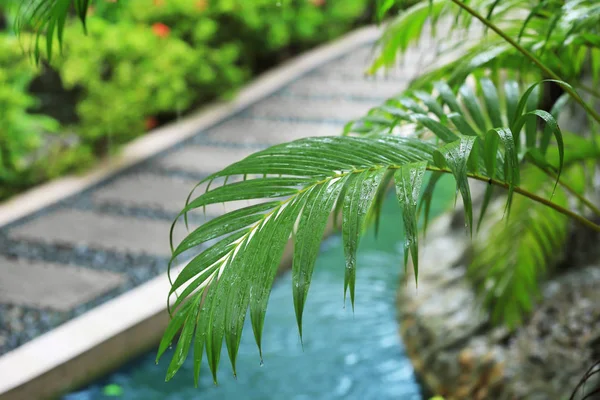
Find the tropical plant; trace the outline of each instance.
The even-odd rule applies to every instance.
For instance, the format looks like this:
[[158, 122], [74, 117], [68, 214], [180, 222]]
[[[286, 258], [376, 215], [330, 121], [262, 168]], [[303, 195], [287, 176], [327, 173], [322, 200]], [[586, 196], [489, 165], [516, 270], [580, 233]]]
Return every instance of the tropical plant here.
[[[600, 124], [600, 116], [595, 109], [596, 90], [582, 86], [579, 75], [588, 67], [597, 80], [600, 39], [600, 8], [594, 0], [434, 0], [416, 4], [389, 24], [380, 42], [381, 51], [371, 70], [389, 66], [419, 38], [428, 20], [433, 24], [454, 17], [453, 26], [465, 30], [478, 20], [487, 32], [481, 39], [458, 48], [459, 57], [421, 77], [404, 93], [369, 112], [367, 116], [346, 126], [345, 136], [303, 139], [265, 149], [202, 180], [211, 188], [195, 198], [192, 193], [175, 223], [193, 211], [213, 204], [241, 200], [264, 200], [214, 219], [197, 228], [178, 244], [172, 243], [172, 264], [183, 252], [199, 251], [174, 280], [168, 297], [179, 292], [170, 308], [173, 317], [158, 350], [159, 358], [181, 332], [167, 374], [168, 380], [177, 372], [193, 347], [196, 382], [204, 352], [215, 380], [224, 340], [233, 369], [248, 309], [259, 352], [262, 346], [262, 331], [269, 295], [285, 244], [291, 239], [294, 244], [292, 275], [294, 304], [299, 331], [302, 337], [302, 318], [320, 240], [329, 216], [341, 214], [341, 228], [346, 260], [344, 290], [354, 305], [357, 248], [362, 229], [377, 217], [383, 192], [393, 180], [406, 231], [405, 266], [411, 256], [415, 279], [419, 277], [417, 215], [422, 207], [426, 217], [437, 179], [444, 174], [453, 175], [464, 204], [465, 225], [469, 234], [475, 224], [469, 179], [488, 183], [477, 226], [487, 214], [490, 234], [477, 240], [470, 275], [495, 320], [515, 327], [532, 307], [538, 284], [556, 250], [564, 243], [568, 220], [599, 232], [600, 227], [591, 215], [600, 216], [600, 209], [590, 197], [594, 187], [581, 178], [583, 170], [596, 170], [599, 156], [597, 137], [589, 133], [561, 131], [557, 122], [558, 113], [570, 102], [582, 108], [593, 124], [591, 131]], [[41, 26], [48, 27], [48, 39], [61, 23], [60, 14], [50, 13]], [[379, 1], [379, 17], [396, 4], [393, 0]], [[426, 171], [432, 173], [421, 198]], [[68, 0], [46, 0], [49, 5], [64, 4]], [[559, 88], [559, 96], [548, 96], [551, 87]], [[496, 188], [501, 188], [505, 198], [495, 195]], [[556, 60], [573, 59], [570, 66]], [[579, 95], [580, 90], [589, 93], [588, 100]], [[88, 2], [78, 1], [79, 10]]]

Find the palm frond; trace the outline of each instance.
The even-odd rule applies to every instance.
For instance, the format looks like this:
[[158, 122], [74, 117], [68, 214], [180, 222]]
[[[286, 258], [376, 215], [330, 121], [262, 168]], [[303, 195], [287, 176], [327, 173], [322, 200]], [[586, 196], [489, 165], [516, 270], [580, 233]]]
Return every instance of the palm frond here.
[[[410, 256], [418, 276], [418, 243], [417, 226], [418, 204], [425, 170], [435, 171], [422, 197], [426, 212], [438, 174], [453, 174], [464, 204], [467, 224], [472, 225], [472, 204], [468, 178], [489, 179], [513, 191], [519, 183], [519, 164], [523, 159], [516, 142], [521, 140], [524, 146], [538, 146], [519, 134], [525, 120], [541, 110], [529, 111], [526, 107], [528, 97], [536, 88], [527, 89], [520, 98], [494, 92], [494, 86], [484, 80], [479, 98], [472, 89], [464, 87], [457, 96], [443, 81], [436, 85], [439, 97], [423, 92], [391, 100], [364, 119], [365, 123], [387, 124], [387, 131], [393, 131], [394, 125], [406, 122], [419, 125], [420, 135], [408, 137], [368, 133], [366, 137], [348, 136], [304, 139], [276, 146], [254, 154], [207, 178], [204, 182], [225, 182], [190, 200], [180, 215], [214, 204], [238, 200], [265, 201], [223, 215], [199, 227], [173, 248], [172, 263], [181, 254], [203, 246], [204, 250], [191, 260], [173, 282], [169, 296], [181, 291], [171, 307], [174, 316], [160, 346], [158, 358], [164, 353], [180, 329], [181, 333], [167, 376], [169, 380], [183, 363], [193, 343], [196, 379], [202, 357], [205, 352], [215, 382], [223, 340], [227, 347], [233, 371], [245, 318], [248, 308], [257, 345], [262, 354], [262, 332], [269, 294], [286, 243], [293, 237], [293, 298], [299, 331], [302, 336], [302, 316], [321, 239], [329, 215], [333, 212], [342, 214], [342, 236], [346, 262], [344, 284], [344, 297], [348, 292], [353, 307], [356, 275], [356, 254], [360, 236], [366, 225], [375, 219], [383, 191], [393, 178], [406, 229], [405, 266]], [[559, 171], [562, 164], [562, 137], [552, 116], [545, 116], [553, 127], [559, 151]], [[499, 120], [508, 126], [491, 128]], [[517, 126], [515, 136], [510, 126]]]
[[[221, 216], [190, 233], [173, 251], [173, 260], [180, 254], [207, 242], [214, 243], [190, 261], [173, 283], [170, 295], [182, 288], [172, 307], [176, 312], [160, 347], [159, 356], [164, 352], [179, 329], [183, 328], [172, 363], [169, 368], [168, 379], [182, 365], [195, 335], [195, 354], [202, 354], [204, 347], [215, 380], [222, 340], [226, 342], [234, 372], [236, 356], [246, 312], [249, 308], [255, 338], [260, 352], [262, 329], [270, 290], [286, 243], [293, 233], [294, 238], [293, 293], [298, 325], [301, 332], [303, 310], [320, 242], [328, 217], [338, 202], [342, 203], [342, 231], [346, 261], [344, 292], [348, 290], [353, 305], [356, 270], [356, 253], [360, 235], [379, 188], [387, 171], [417, 168], [421, 172], [432, 162], [436, 145], [418, 140], [385, 136], [375, 139], [343, 137], [305, 139], [273, 147], [251, 156], [206, 179], [250, 175], [259, 171], [265, 176], [225, 184], [212, 189], [191, 201], [181, 214], [212, 204], [237, 200], [274, 199], [261, 204], [250, 206]], [[410, 183], [410, 196], [404, 191], [398, 195], [411, 201], [403, 203], [406, 210], [415, 206], [414, 196], [420, 192], [421, 179], [406, 181], [404, 171], [396, 174], [397, 187], [408, 189]], [[410, 226], [416, 226], [416, 212], [404, 215]], [[419, 262], [414, 258], [415, 269]]]
[[[373, 73], [382, 68], [391, 68], [411, 46], [417, 45], [425, 33], [425, 29], [429, 27], [433, 36], [437, 39], [439, 43], [450, 44], [448, 50], [454, 51], [467, 48], [465, 40], [470, 36], [466, 33], [474, 26], [472, 17], [451, 1], [441, 0], [431, 0], [419, 2], [404, 10], [396, 17], [390, 21], [377, 45], [379, 52], [368, 72]], [[532, 1], [528, 0], [518, 0], [497, 2], [497, 0], [478, 0], [469, 1], [469, 5], [495, 22], [501, 23], [506, 20], [508, 16], [530, 9]], [[444, 23], [444, 37], [437, 37], [439, 23]], [[475, 43], [486, 41], [487, 37], [481, 37]]]
[[49, 62], [51, 60], [54, 49], [54, 40], [56, 39], [60, 49], [62, 46], [65, 26], [71, 12], [74, 11], [79, 19], [85, 32], [88, 9], [91, 4], [91, 0], [26, 0], [21, 3], [17, 10], [15, 25], [16, 32], [32, 31], [35, 35], [34, 54], [36, 61], [39, 61], [42, 53], [42, 45], [40, 42], [44, 36], [46, 44], [45, 51]]
[[[497, 207], [488, 218], [488, 230], [486, 236], [478, 236], [475, 240], [473, 258], [468, 270], [470, 278], [474, 284], [484, 307], [489, 311], [493, 323], [501, 323], [510, 328], [514, 328], [520, 325], [523, 319], [531, 310], [539, 296], [539, 284], [564, 246], [567, 236], [568, 218], [526, 198], [519, 196], [514, 199], [512, 205], [512, 217], [507, 220], [502, 218], [504, 214], [501, 207]], [[567, 195], [561, 187], [554, 190], [553, 184], [540, 170], [529, 168], [523, 171], [522, 187], [548, 199], [554, 191], [553, 202], [563, 206], [567, 206]]]
[[[452, 25], [444, 29], [445, 35], [438, 39], [438, 45], [443, 45], [448, 49], [437, 52], [445, 57], [436, 61], [436, 66], [420, 76], [411, 85], [411, 89], [426, 88], [434, 81], [445, 77], [453, 88], [462, 85], [467, 76], [483, 68], [508, 69], [519, 75], [537, 73], [537, 79], [542, 78], [533, 64], [500, 37], [495, 35], [467, 32], [475, 27], [471, 17], [450, 1], [432, 1], [429, 7], [425, 2], [415, 5], [399, 15], [396, 19], [390, 22], [379, 43], [379, 53], [368, 72], [373, 73], [382, 68], [391, 68], [402, 55], [420, 39], [429, 23], [432, 27], [441, 22], [455, 21]], [[600, 4], [593, 0], [569, 0], [564, 2], [551, 0], [519, 0], [505, 1], [477, 0], [468, 2], [469, 6], [499, 27], [510, 37], [518, 38], [519, 44], [532, 53], [538, 55], [551, 70], [559, 72], [559, 76], [566, 80], [576, 79], [590, 63], [594, 64], [595, 54], [600, 47]], [[451, 33], [461, 29], [466, 38], [458, 39]], [[594, 74], [600, 74], [594, 66]], [[566, 57], [570, 63], [563, 62]]]
[[[555, 121], [565, 104], [564, 100], [557, 102], [550, 113], [536, 108], [540, 98], [540, 84], [548, 81], [540, 81], [523, 90], [517, 81], [505, 80], [502, 85], [486, 77], [474, 78], [454, 91], [446, 82], [435, 82], [433, 93], [416, 90], [409, 94], [387, 100], [385, 104], [371, 110], [366, 116], [347, 125], [345, 134], [357, 134], [367, 137], [384, 133], [406, 135], [407, 130], [423, 140], [434, 135], [437, 139], [447, 143], [453, 142], [459, 135], [475, 138], [468, 167], [471, 172], [506, 181], [509, 189], [506, 210], [509, 214], [514, 188], [520, 183], [519, 168], [525, 162], [556, 172], [559, 176], [565, 162], [563, 135]], [[494, 186], [488, 185], [479, 217], [481, 223], [492, 198]], [[467, 214], [471, 211], [466, 208], [468, 225], [473, 219]], [[578, 152], [587, 147], [578, 145]], [[551, 140], [555, 139], [556, 145], [550, 146]], [[430, 201], [430, 197], [424, 197], [424, 201]], [[560, 85], [567, 85], [563, 82], [556, 83]], [[541, 127], [538, 121], [544, 121]]]
[[[562, 135], [555, 119], [564, 103], [558, 103], [553, 111], [554, 115], [536, 108], [539, 97], [539, 82], [522, 91], [517, 81], [506, 80], [500, 91], [490, 78], [483, 77], [473, 80], [473, 84], [463, 84], [456, 93], [446, 82], [434, 82], [434, 94], [416, 90], [409, 94], [387, 100], [383, 105], [370, 110], [366, 116], [347, 125], [344, 134], [357, 134], [367, 137], [384, 133], [405, 135], [407, 130], [418, 137], [425, 139], [433, 133], [440, 140], [446, 143], [454, 142], [460, 135], [474, 138], [473, 155], [469, 161], [471, 170], [476, 173], [483, 172], [492, 178], [505, 179], [511, 184], [511, 188], [519, 183], [518, 166], [529, 153], [541, 154], [541, 159], [545, 159], [551, 137], [555, 137], [560, 156], [556, 169], [561, 170], [564, 157]], [[536, 122], [539, 118], [547, 124], [541, 133]], [[497, 148], [500, 142], [503, 146], [503, 152]], [[559, 85], [567, 85], [561, 81]], [[496, 167], [503, 164], [503, 168]]]

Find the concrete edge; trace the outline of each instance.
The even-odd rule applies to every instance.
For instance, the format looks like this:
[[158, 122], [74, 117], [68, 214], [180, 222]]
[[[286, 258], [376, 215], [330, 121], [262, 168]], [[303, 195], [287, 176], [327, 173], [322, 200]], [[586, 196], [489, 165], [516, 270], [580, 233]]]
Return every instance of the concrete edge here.
[[82, 176], [69, 176], [35, 187], [0, 204], [0, 228], [28, 215], [84, 190], [124, 169], [166, 150], [180, 142], [190, 137], [274, 92], [303, 74], [308, 72], [316, 67], [345, 54], [353, 48], [376, 40], [382, 30], [375, 26], [368, 26], [354, 31], [336, 40], [300, 55], [263, 74], [241, 89], [233, 101], [226, 103], [217, 103], [207, 106], [187, 117], [140, 137], [124, 147], [119, 155], [102, 162], [90, 172]]
[[[93, 375], [88, 367], [81, 367], [90, 354], [103, 354], [94, 360], [99, 369], [106, 362], [107, 354], [113, 355], [116, 351], [115, 346], [107, 346], [125, 332], [138, 333], [148, 336], [148, 332], [143, 333], [139, 328], [145, 321], [155, 320], [159, 317], [166, 322], [166, 296], [160, 296], [156, 293], [168, 293], [169, 282], [166, 273], [121, 295], [99, 306], [6, 354], [0, 358], [0, 371], [3, 378], [0, 382], [1, 399], [27, 399], [50, 397], [70, 386], [67, 381], [79, 381], [85, 376]], [[131, 355], [136, 346], [147, 346], [149, 338], [136, 337], [135, 342], [130, 337], [128, 347], [119, 346], [118, 350]], [[163, 321], [152, 323], [158, 328]], [[120, 338], [119, 342], [127, 341]], [[127, 357], [121, 354], [120, 358]]]
[[[40, 399], [53, 398], [89, 383], [101, 376], [112, 371], [128, 361], [156, 347], [169, 322], [169, 318], [166, 308], [166, 297], [156, 293], [166, 294], [171, 287], [166, 273], [103, 304], [0, 357], [0, 399], [5, 400]], [[289, 270], [293, 259], [293, 240], [287, 242], [277, 275]], [[324, 239], [335, 232], [333, 217], [330, 217], [324, 233]], [[181, 264], [173, 270], [175, 276], [182, 270], [185, 264]]]
[[[0, 357], [0, 398], [4, 400], [31, 398], [52, 398], [68, 390], [85, 384], [155, 346], [168, 322], [166, 311], [166, 298], [156, 293], [168, 293], [169, 287], [168, 277], [164, 274], [76, 318]], [[171, 125], [164, 127], [134, 141], [125, 147], [119, 156], [105, 162], [84, 176], [70, 176], [39, 186], [0, 205], [0, 227], [6, 225], [86, 189], [124, 169], [167, 149], [277, 90], [294, 79], [320, 65], [343, 55], [354, 48], [373, 41], [379, 37], [380, 28], [369, 26], [352, 32], [337, 40], [308, 52], [261, 76], [241, 90], [235, 100], [229, 103], [211, 105], [188, 117]], [[291, 265], [293, 244], [289, 241], [282, 263], [282, 268]], [[331, 222], [326, 229], [326, 236], [334, 232]]]

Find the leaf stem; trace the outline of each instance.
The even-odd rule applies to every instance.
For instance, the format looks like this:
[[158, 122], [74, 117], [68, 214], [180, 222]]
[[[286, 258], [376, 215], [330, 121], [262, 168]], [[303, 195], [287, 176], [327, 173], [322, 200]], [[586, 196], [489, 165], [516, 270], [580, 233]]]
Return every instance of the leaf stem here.
[[[543, 73], [555, 80], [564, 81], [560, 76], [550, 69], [540, 60], [534, 55], [518, 43], [493, 23], [475, 10], [460, 0], [450, 0], [455, 4], [470, 14], [496, 33], [527, 58], [533, 62], [537, 67], [541, 69]], [[592, 116], [595, 121], [600, 124], [600, 114], [596, 111], [579, 96], [575, 90], [568, 86], [563, 86], [563, 89], [578, 103], [583, 107], [588, 114]]]
[[600, 98], [600, 91], [597, 90], [591, 87], [589, 87], [580, 83], [575, 85], [578, 88], [594, 96], [595, 97]]
[[[528, 191], [517, 186], [518, 187], [514, 187], [514, 192], [519, 193], [519, 194], [532, 200], [547, 206], [564, 215], [596, 231], [600, 232], [600, 225], [596, 224], [584, 217], [572, 211], [558, 205], [546, 199]], [[509, 184], [501, 181], [484, 176], [470, 173], [466, 173], [469, 178], [489, 183], [509, 190]], [[444, 169], [428, 166], [426, 170], [452, 174], [452, 171]]]
[[[589, 200], [579, 193], [567, 183], [560, 179], [558, 179], [558, 182], [561, 186], [575, 197], [591, 210], [596, 215], [600, 216], [600, 209], [596, 206]], [[552, 178], [557, 180], [557, 175], [551, 171], [546, 169], [542, 169], [542, 171]]]

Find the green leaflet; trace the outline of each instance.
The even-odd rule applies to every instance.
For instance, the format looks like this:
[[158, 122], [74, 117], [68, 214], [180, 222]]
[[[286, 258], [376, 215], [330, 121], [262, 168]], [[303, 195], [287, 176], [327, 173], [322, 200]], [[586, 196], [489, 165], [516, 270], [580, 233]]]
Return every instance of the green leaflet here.
[[184, 213], [207, 205], [240, 200], [245, 200], [269, 198], [275, 198], [292, 195], [297, 193], [299, 187], [309, 185], [313, 180], [306, 178], [274, 178], [268, 177], [248, 180], [240, 182], [231, 183], [218, 187], [207, 192], [192, 201], [179, 215], [180, 217]]
[[600, 81], [600, 48], [594, 48], [590, 50], [590, 55], [591, 71], [593, 78], [594, 84], [597, 85]]
[[[194, 366], [194, 386], [198, 387], [200, 371], [204, 350], [204, 346], [206, 338], [207, 323], [209, 314], [205, 305], [205, 302], [202, 302], [200, 306], [199, 314], [196, 326], [196, 334], [194, 342], [193, 356]], [[212, 287], [209, 286], [204, 293], [208, 293]]]
[[374, 234], [377, 239], [379, 230], [379, 226], [381, 213], [384, 201], [388, 192], [389, 186], [392, 181], [394, 177], [394, 170], [389, 169], [391, 170], [387, 170], [376, 193], [372, 208], [371, 208], [369, 216], [367, 218], [367, 224], [374, 223]]
[[450, 129], [438, 122], [424, 115], [416, 114], [413, 117], [413, 119], [431, 131], [442, 140], [447, 143], [454, 141], [458, 138]]
[[462, 113], [461, 107], [459, 105], [455, 95], [450, 87], [446, 82], [439, 81], [439, 82], [434, 83], [434, 87], [439, 93], [442, 99], [448, 106], [452, 112]]
[[319, 253], [320, 245], [327, 221], [347, 179], [346, 177], [315, 187], [308, 196], [300, 217], [298, 228], [294, 239], [294, 253], [292, 269], [292, 289], [294, 305], [300, 337], [302, 341], [302, 315], [309, 289], [316, 259]]
[[169, 322], [159, 346], [156, 359], [157, 364], [160, 358], [169, 347], [173, 339], [183, 325], [186, 320], [188, 313], [195, 305], [193, 301], [189, 301], [182, 306], [182, 307]]
[[249, 233], [250, 228], [243, 230], [241, 230], [223, 238], [196, 256], [188, 263], [186, 265], [171, 285], [171, 289], [169, 295], [173, 293], [191, 279], [196, 276], [203, 275], [203, 271], [212, 266], [229, 253], [235, 246], [237, 241]]
[[166, 381], [169, 381], [176, 373], [184, 363], [188, 355], [196, 325], [195, 323], [198, 315], [199, 309], [196, 305], [201, 298], [202, 292], [199, 292], [191, 302], [192, 304], [186, 315], [185, 321], [173, 356], [167, 370]]
[[[531, 309], [539, 295], [539, 281], [546, 273], [546, 269], [550, 259], [563, 245], [566, 238], [568, 219], [555, 211], [521, 196], [516, 196], [513, 201], [512, 210], [512, 218], [502, 221], [502, 209], [498, 207], [492, 211], [488, 221], [490, 232], [485, 238], [475, 238], [473, 260], [468, 269], [469, 276], [475, 286], [484, 306], [491, 311], [492, 321], [497, 324], [503, 323], [512, 328], [518, 326], [522, 319]], [[542, 172], [534, 168], [528, 168], [523, 171], [522, 186], [542, 197], [547, 197], [553, 189]], [[553, 201], [557, 204], [565, 206], [568, 200], [562, 188], [557, 188]]]
[[467, 174], [467, 163], [476, 138], [471, 136], [463, 136], [460, 140], [447, 144], [439, 149], [434, 157], [437, 166], [443, 168], [447, 166], [452, 173], [457, 183], [457, 190], [460, 191], [463, 200], [465, 211], [465, 219], [467, 227], [472, 235], [472, 225], [473, 217], [471, 196], [470, 191]]
[[[225, 282], [219, 280], [218, 274], [211, 281], [204, 302], [206, 307], [201, 310], [204, 318], [203, 325], [205, 328], [205, 344], [207, 360], [215, 385], [217, 382], [217, 372], [220, 359], [224, 335], [224, 311], [223, 297], [218, 295], [219, 288], [223, 286]], [[226, 260], [222, 266], [227, 268], [229, 260]]]
[[[510, 213], [510, 208], [515, 186], [519, 185], [520, 175], [520, 169], [516, 147], [512, 132], [508, 129], [500, 128], [487, 131], [486, 139], [484, 146], [484, 159], [488, 175], [493, 178], [496, 176], [496, 167], [498, 148], [498, 137], [503, 145], [505, 150], [504, 176], [509, 188], [506, 207], [507, 217]], [[484, 203], [482, 209], [486, 209], [491, 196], [491, 192], [484, 197]], [[492, 189], [488, 189], [490, 192]]]
[[[542, 154], [546, 154], [548, 149], [553, 132], [554, 127], [552, 125], [546, 124], [541, 138], [539, 142], [539, 148]], [[569, 95], [566, 93], [559, 98], [553, 106], [550, 113], [556, 121], [557, 120], [562, 110], [570, 99]]]
[[464, 116], [458, 113], [449, 113], [448, 117], [461, 134], [468, 136], [478, 136], [478, 134], [471, 126], [464, 117]]
[[414, 96], [418, 99], [422, 101], [428, 108], [429, 112], [433, 113], [437, 117], [439, 121], [444, 121], [446, 117], [443, 109], [441, 105], [428, 93], [423, 91], [418, 90], [414, 92]]
[[418, 42], [426, 22], [431, 16], [433, 20], [446, 9], [453, 6], [444, 0], [432, 0], [430, 4], [423, 2], [419, 2], [403, 12], [389, 25], [382, 36], [379, 44], [380, 48], [379, 56], [375, 60], [367, 72], [373, 74], [381, 68], [392, 67], [397, 60], [399, 51], [404, 52], [410, 45]]
[[429, 216], [431, 203], [436, 185], [439, 180], [444, 174], [440, 172], [436, 171], [432, 172], [424, 191], [420, 201], [417, 213], [420, 214], [422, 207], [424, 211], [424, 224], [423, 231], [426, 235], [429, 220]]
[[269, 294], [283, 253], [284, 247], [288, 240], [299, 212], [302, 207], [302, 201], [297, 201], [289, 205], [278, 215], [274, 217], [273, 225], [275, 226], [271, 240], [265, 242], [264, 245], [267, 249], [263, 254], [263, 264], [253, 263], [256, 279], [252, 280], [250, 288], [250, 314], [256, 342], [262, 357], [262, 332]]
[[482, 111], [479, 105], [478, 100], [473, 92], [469, 86], [465, 84], [461, 87], [460, 91], [461, 97], [465, 105], [465, 106], [480, 132], [485, 132], [487, 127], [486, 121]]
[[333, 218], [333, 225], [335, 230], [341, 229], [339, 222], [339, 216], [341, 216], [345, 197], [347, 192], [348, 187], [350, 183], [350, 180], [346, 179], [343, 185], [339, 196], [335, 204]]
[[520, 41], [528, 25], [536, 15], [538, 15], [541, 9], [548, 6], [548, 1], [542, 0], [531, 9], [521, 26], [519, 32], [517, 36], [517, 41]]
[[[72, 0], [43, 0], [33, 3], [29, 2], [24, 2], [19, 6], [15, 24], [16, 30], [18, 34], [32, 26], [35, 34], [35, 40], [34, 53], [35, 61], [39, 63], [41, 55], [41, 40], [44, 35], [46, 40], [45, 49], [48, 62], [52, 60], [54, 45], [54, 37], [58, 40], [59, 46], [61, 50], [64, 36], [64, 29], [72, 4]], [[75, 9], [85, 31], [86, 27], [85, 25], [88, 7], [90, 6], [89, 0], [74, 0]]]
[[[552, 82], [564, 87], [573, 88], [567, 83], [562, 81], [551, 79], [544, 79], [546, 80], [539, 81], [531, 85], [523, 94], [519, 100], [515, 110], [513, 119], [511, 121], [511, 126], [516, 123], [518, 118], [522, 116], [527, 105], [530, 100], [530, 97], [533, 92], [540, 84], [548, 82]], [[512, 132], [516, 132], [514, 128]]]
[[367, 170], [349, 177], [348, 187], [343, 206], [343, 213], [342, 232], [346, 262], [344, 282], [344, 298], [346, 298], [347, 289], [349, 288], [352, 307], [354, 308], [354, 296], [356, 272], [356, 254], [360, 235], [363, 228], [367, 214], [371, 207], [377, 189], [385, 172], [386, 169], [380, 168], [375, 170]]
[[219, 216], [205, 223], [199, 227], [182, 240], [175, 250], [173, 250], [171, 260], [173, 260], [179, 255], [188, 250], [216, 237], [229, 234], [252, 224], [256, 222], [262, 218], [262, 213], [272, 209], [281, 203], [277, 201], [272, 201], [243, 208], [224, 215]]
[[84, 32], [87, 33], [87, 26], [86, 21], [88, 9], [90, 4], [90, 0], [76, 0], [75, 3], [76, 12], [81, 22]]
[[[460, 58], [455, 62], [448, 65], [442, 76], [445, 77], [449, 75], [448, 82], [453, 86], [461, 85], [467, 78], [471, 74], [488, 66], [493, 67], [492, 62], [505, 57], [513, 50], [511, 46], [501, 41], [497, 43], [492, 44], [488, 43], [482, 43], [479, 47], [475, 46], [464, 58]], [[426, 79], [426, 76], [421, 79]]]
[[492, 124], [492, 128], [499, 128], [503, 126], [503, 123], [501, 109], [498, 93], [494, 84], [490, 79], [486, 78], [481, 78], [479, 82], [485, 103], [486, 110]]
[[426, 110], [420, 106], [417, 102], [410, 97], [405, 96], [401, 96], [396, 99], [403, 107], [412, 112], [416, 114], [426, 114]]
[[[490, 184], [489, 183], [486, 187], [486, 191], [485, 191], [477, 226], [477, 231], [478, 233], [480, 229], [485, 216], [489, 205], [494, 193], [494, 185]], [[507, 203], [508, 205], [508, 201], [507, 199]]]
[[516, 120], [519, 101], [519, 86], [517, 82], [513, 80], [509, 80], [504, 83], [504, 92], [506, 107], [506, 112], [509, 126]]
[[[557, 185], [564, 165], [564, 145], [561, 131], [553, 116], [548, 112], [541, 110], [535, 110], [522, 115], [515, 123], [515, 129], [519, 129], [529, 120], [536, 120], [538, 117], [546, 122], [546, 128], [550, 130], [556, 139], [559, 155], [559, 163], [556, 183], [555, 186]], [[535, 147], [535, 142], [534, 144], [530, 147]]]
[[404, 254], [405, 271], [408, 264], [408, 259], [409, 251], [412, 258], [415, 276], [415, 281], [417, 284], [418, 274], [418, 237], [417, 214], [417, 207], [424, 174], [427, 166], [427, 162], [420, 162], [402, 166], [394, 175], [396, 191], [397, 197], [403, 212], [403, 218], [405, 231]]
[[385, 16], [390, 9], [394, 6], [395, 2], [395, 0], [377, 0], [376, 11], [377, 9], [377, 20], [378, 22], [382, 21]]

